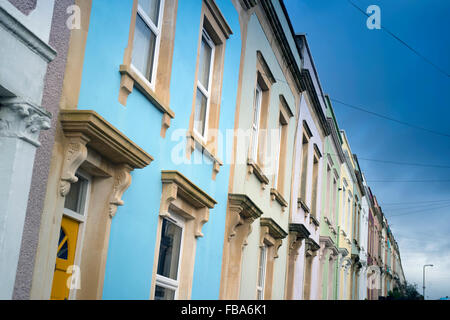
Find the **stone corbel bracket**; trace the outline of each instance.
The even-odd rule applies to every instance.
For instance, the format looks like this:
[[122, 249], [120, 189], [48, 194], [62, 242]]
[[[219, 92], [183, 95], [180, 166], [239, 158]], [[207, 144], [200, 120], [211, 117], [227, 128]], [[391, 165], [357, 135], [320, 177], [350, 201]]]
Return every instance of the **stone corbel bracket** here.
[[260, 225], [261, 229], [260, 240], [260, 246], [263, 246], [266, 240], [268, 239], [272, 240], [270, 244], [274, 246], [273, 257], [274, 259], [278, 258], [278, 251], [282, 244], [282, 240], [289, 234], [271, 218], [260, 218]]
[[251, 226], [254, 220], [260, 217], [263, 213], [256, 205], [247, 195], [241, 194], [229, 194], [228, 199], [228, 203], [230, 214], [230, 221], [228, 233], [228, 241], [232, 241], [236, 237], [237, 233], [243, 230], [245, 234], [243, 238], [243, 245], [245, 246], [247, 243], [247, 239], [252, 230]]
[[65, 152], [65, 160], [61, 176], [60, 191], [61, 196], [65, 197], [69, 192], [71, 184], [77, 181], [75, 174], [78, 169], [86, 159], [88, 148], [99, 154], [103, 159], [115, 167], [115, 173], [111, 199], [109, 203], [109, 214], [111, 218], [114, 217], [118, 207], [124, 204], [121, 198], [126, 189], [131, 185], [131, 171], [137, 168], [143, 168], [150, 164], [153, 158], [116, 128], [104, 119], [94, 111], [90, 110], [62, 110], [60, 113], [60, 122], [65, 136], [68, 141]]
[[306, 244], [305, 250], [306, 254], [310, 256], [316, 256], [320, 247], [318, 243], [311, 238], [307, 238], [305, 241], [305, 246]]
[[86, 160], [88, 151], [86, 145], [90, 139], [81, 133], [67, 133], [66, 137], [68, 142], [65, 148], [65, 154], [60, 184], [60, 195], [64, 197], [69, 193], [70, 189], [72, 183], [76, 183], [79, 179], [74, 175], [82, 163]]
[[325, 255], [329, 252], [330, 252], [330, 254], [329, 258], [331, 259], [335, 259], [339, 253], [338, 250], [333, 241], [329, 236], [320, 236], [319, 240], [320, 244], [320, 246], [319, 257], [321, 261]]
[[20, 98], [2, 98], [0, 101], [0, 136], [11, 137], [15, 137], [23, 140], [37, 147], [41, 146], [38, 139], [41, 130], [46, 130], [50, 128], [50, 120], [52, 116], [49, 112], [30, 102]]
[[209, 209], [212, 209], [217, 203], [214, 199], [179, 172], [175, 171], [165, 170], [161, 172], [162, 190], [162, 195], [159, 215], [162, 217], [170, 217], [169, 209], [173, 201], [177, 200], [179, 198], [191, 205], [195, 210], [192, 212], [187, 212], [185, 213], [195, 220], [195, 238], [203, 237], [202, 228], [205, 223], [209, 220]]
[[133, 168], [127, 164], [122, 164], [116, 169], [116, 173], [114, 178], [113, 191], [112, 197], [109, 206], [109, 214], [112, 219], [115, 216], [118, 206], [122, 206], [124, 203], [122, 199], [121, 200], [122, 196], [131, 184], [131, 172]]
[[297, 257], [299, 252], [299, 248], [301, 247], [303, 240], [308, 238], [310, 234], [308, 230], [303, 224], [299, 223], [290, 223], [289, 226], [289, 255], [293, 255], [295, 257], [295, 261]]

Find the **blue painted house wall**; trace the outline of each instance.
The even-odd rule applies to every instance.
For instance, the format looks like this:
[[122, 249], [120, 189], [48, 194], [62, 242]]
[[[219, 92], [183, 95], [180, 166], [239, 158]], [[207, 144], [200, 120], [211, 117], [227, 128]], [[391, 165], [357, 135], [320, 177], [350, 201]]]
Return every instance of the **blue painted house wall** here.
[[[164, 139], [160, 135], [162, 114], [136, 87], [128, 97], [126, 108], [118, 102], [120, 79], [119, 70], [128, 41], [133, 0], [113, 0], [109, 1], [93, 1], [86, 48], [78, 108], [94, 110], [155, 158], [147, 168], [132, 171], [132, 184], [122, 197], [125, 205], [119, 208], [112, 221], [103, 291], [103, 299], [149, 299], [158, 219], [162, 188], [161, 179], [161, 170], [177, 170], [216, 200], [217, 204], [210, 212], [209, 220], [202, 229], [204, 237], [197, 240], [195, 263], [191, 299], [218, 299], [219, 293], [229, 173], [229, 166], [225, 160], [214, 182], [212, 178], [213, 163], [207, 158], [203, 164], [189, 164], [185, 158], [186, 136], [184, 132], [188, 129], [193, 98], [197, 51], [201, 16], [201, 1], [178, 1], [176, 28], [170, 90], [170, 108], [176, 113]], [[225, 129], [233, 129], [241, 47], [240, 30], [237, 12], [230, 0], [217, 0], [217, 4], [234, 33], [226, 42], [219, 127], [225, 136]], [[171, 154], [178, 146], [178, 155], [184, 157], [183, 163], [173, 163]], [[196, 149], [190, 158], [203, 157]]]

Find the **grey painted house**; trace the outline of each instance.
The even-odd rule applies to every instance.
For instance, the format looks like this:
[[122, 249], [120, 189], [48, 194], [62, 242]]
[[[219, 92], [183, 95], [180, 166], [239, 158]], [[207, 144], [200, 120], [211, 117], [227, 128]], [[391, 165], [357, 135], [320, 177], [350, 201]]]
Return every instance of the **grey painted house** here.
[[31, 286], [32, 273], [38, 240], [43, 201], [54, 139], [55, 125], [65, 67], [70, 30], [65, 25], [68, 18], [67, 9], [74, 0], [47, 1], [0, 0], [0, 90], [0, 275], [0, 299], [28, 299]]

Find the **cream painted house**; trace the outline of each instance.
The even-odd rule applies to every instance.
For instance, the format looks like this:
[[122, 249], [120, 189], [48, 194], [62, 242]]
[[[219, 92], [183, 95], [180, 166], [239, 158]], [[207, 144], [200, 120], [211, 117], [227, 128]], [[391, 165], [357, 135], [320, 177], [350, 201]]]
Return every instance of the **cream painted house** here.
[[230, 170], [230, 177], [222, 267], [220, 299], [285, 299], [287, 263], [289, 245], [288, 241], [291, 186], [291, 174], [294, 140], [298, 115], [298, 105], [300, 88], [298, 63], [300, 60], [295, 48], [286, 17], [283, 12], [279, 1], [261, 1], [257, 2], [234, 1], [240, 17], [243, 46], [240, 64], [239, 85], [236, 107], [233, 161]]

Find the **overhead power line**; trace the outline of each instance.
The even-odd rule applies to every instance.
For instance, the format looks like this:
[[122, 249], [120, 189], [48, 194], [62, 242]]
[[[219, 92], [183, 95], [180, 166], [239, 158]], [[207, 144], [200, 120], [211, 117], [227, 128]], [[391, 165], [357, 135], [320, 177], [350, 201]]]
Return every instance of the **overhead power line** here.
[[450, 205], [445, 205], [440, 207], [436, 207], [427, 209], [423, 209], [414, 211], [409, 211], [411, 212], [401, 214], [391, 215], [388, 216], [389, 218], [403, 216], [407, 215], [420, 213], [427, 212], [434, 210], [442, 209], [445, 208], [450, 207]]
[[450, 179], [446, 179], [444, 180], [367, 180], [367, 182], [399, 182], [403, 183], [404, 182], [409, 183], [407, 182], [418, 183], [428, 183], [445, 182], [450, 182]]
[[[376, 162], [392, 164], [396, 165], [415, 166], [424, 167], [443, 168], [445, 169], [450, 168], [450, 165], [441, 165], [422, 163], [417, 163], [403, 162], [390, 160], [380, 159], [367, 158], [358, 156], [358, 161], [360, 160]], [[325, 152], [325, 154], [327, 154], [336, 156], [339, 154]]]
[[404, 202], [386, 203], [380, 204], [381, 207], [388, 205], [395, 205], [412, 204], [428, 203], [441, 202], [450, 202], [450, 199], [445, 199], [447, 200], [436, 200], [418, 201], [412, 201]]
[[450, 168], [450, 166], [446, 165], [436, 165], [430, 164], [416, 163], [402, 162], [387, 160], [376, 159], [372, 159], [360, 157], [358, 157], [358, 160], [371, 161], [376, 162], [393, 164], [397, 165], [414, 166], [425, 167], [444, 168]]
[[359, 111], [367, 113], [380, 118], [401, 124], [407, 126], [420, 130], [428, 132], [437, 135], [444, 136], [448, 138], [450, 138], [450, 134], [441, 132], [434, 130], [422, 127], [411, 123], [396, 119], [382, 114], [371, 111], [366, 108], [364, 108], [347, 103], [334, 98], [329, 97], [332, 101]]
[[[433, 67], [438, 71], [443, 74], [448, 78], [450, 77], [449, 73], [448, 73], [442, 68], [430, 60], [407, 43], [388, 29], [382, 25], [381, 24], [381, 28], [385, 31], [391, 36], [415, 54], [426, 62]], [[358, 6], [352, 1], [351, 0], [347, 0], [350, 4], [364, 15], [367, 17], [370, 17], [367, 13]]]
[[450, 206], [450, 203], [433, 203], [431, 204], [425, 204], [415, 205], [412, 207], [401, 207], [386, 209], [385, 211], [389, 213], [396, 213], [396, 214], [400, 213], [411, 212], [411, 210], [416, 211], [425, 210], [430, 210], [435, 208], [439, 208], [443, 206]]

